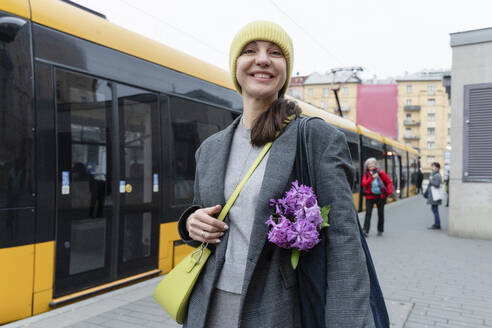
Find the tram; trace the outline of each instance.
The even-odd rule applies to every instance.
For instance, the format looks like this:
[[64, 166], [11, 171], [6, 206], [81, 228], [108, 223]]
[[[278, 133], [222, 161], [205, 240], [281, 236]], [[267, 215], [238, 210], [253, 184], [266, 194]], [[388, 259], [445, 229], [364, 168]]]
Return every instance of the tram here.
[[[0, 7], [0, 324], [31, 316], [100, 292], [168, 272], [191, 249], [179, 241], [176, 219], [193, 200], [194, 152], [207, 136], [223, 129], [241, 113], [241, 98], [234, 90], [228, 72], [112, 24], [102, 17], [67, 2], [54, 0], [2, 0]], [[415, 176], [418, 165], [418, 152], [313, 106], [299, 102], [305, 115], [319, 116], [345, 132], [358, 174], [353, 190], [355, 204], [363, 211], [360, 181], [362, 163], [369, 157], [375, 157], [392, 178], [395, 185], [395, 200], [415, 195]]]

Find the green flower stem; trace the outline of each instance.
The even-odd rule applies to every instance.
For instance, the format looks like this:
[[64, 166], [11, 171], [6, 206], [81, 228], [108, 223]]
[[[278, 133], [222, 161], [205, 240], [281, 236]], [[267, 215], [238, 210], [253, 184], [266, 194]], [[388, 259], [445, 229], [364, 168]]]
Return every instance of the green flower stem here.
[[294, 270], [295, 270], [298, 264], [300, 255], [300, 251], [298, 249], [294, 248], [292, 249], [291, 258], [291, 264]]

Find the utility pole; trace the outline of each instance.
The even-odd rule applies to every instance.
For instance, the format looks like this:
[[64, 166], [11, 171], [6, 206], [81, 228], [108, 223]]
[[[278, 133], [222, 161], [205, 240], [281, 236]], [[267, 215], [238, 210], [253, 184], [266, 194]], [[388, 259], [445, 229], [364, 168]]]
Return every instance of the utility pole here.
[[[341, 118], [343, 115], [338, 95], [338, 91], [339, 91], [341, 86], [346, 83], [349, 79], [353, 77], [357, 77], [357, 73], [363, 71], [363, 68], [359, 66], [355, 66], [353, 67], [345, 67], [335, 68], [331, 69], [331, 73], [333, 74], [333, 80], [330, 88], [334, 93], [335, 98], [337, 105], [338, 112]], [[351, 72], [351, 74], [346, 76], [348, 77], [342, 82], [336, 86], [334, 86], [336, 78], [336, 73], [338, 72]]]

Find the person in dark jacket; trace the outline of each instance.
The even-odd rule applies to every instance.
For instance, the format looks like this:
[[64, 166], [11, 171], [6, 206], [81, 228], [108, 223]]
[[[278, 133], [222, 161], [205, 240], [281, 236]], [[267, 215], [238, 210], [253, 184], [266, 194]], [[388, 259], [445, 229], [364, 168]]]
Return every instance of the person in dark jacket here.
[[377, 162], [375, 158], [368, 158], [364, 164], [365, 170], [362, 180], [362, 185], [364, 188], [364, 192], [366, 200], [366, 212], [363, 229], [365, 237], [368, 237], [370, 229], [370, 223], [374, 204], [376, 204], [378, 211], [378, 236], [382, 235], [384, 231], [384, 206], [386, 202], [387, 196], [392, 194], [393, 190], [393, 186], [390, 178], [384, 171], [377, 168]]
[[444, 183], [444, 187], [446, 195], [446, 202], [445, 206], [448, 207], [449, 207], [449, 186], [450, 174], [448, 171], [448, 175], [445, 178]]
[[424, 176], [423, 175], [422, 171], [419, 169], [417, 173], [416, 188], [417, 188], [416, 193], [418, 194], [423, 193], [422, 186]]
[[[427, 188], [425, 193], [427, 200], [427, 204], [431, 204], [431, 209], [434, 215], [434, 224], [427, 229], [437, 230], [441, 229], [440, 218], [439, 213], [438, 206], [442, 204], [442, 194], [441, 190], [442, 178], [439, 172], [440, 168], [440, 164], [436, 162], [431, 164], [432, 171], [432, 175], [429, 179], [429, 184]], [[434, 199], [431, 187], [432, 188], [438, 189], [438, 193], [441, 193], [441, 199]]]

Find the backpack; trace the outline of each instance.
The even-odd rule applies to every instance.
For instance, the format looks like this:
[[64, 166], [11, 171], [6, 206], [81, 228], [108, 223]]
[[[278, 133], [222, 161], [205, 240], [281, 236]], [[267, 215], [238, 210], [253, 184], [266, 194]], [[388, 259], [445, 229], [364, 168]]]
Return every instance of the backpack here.
[[375, 178], [371, 183], [371, 193], [375, 195], [379, 195], [381, 194], [381, 190], [380, 183], [378, 178]]
[[[376, 179], [375, 177], [371, 183], [371, 193], [375, 195], [381, 195], [385, 189], [385, 188], [379, 176]], [[380, 174], [378, 169], [377, 173]]]

